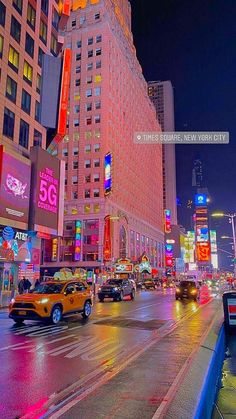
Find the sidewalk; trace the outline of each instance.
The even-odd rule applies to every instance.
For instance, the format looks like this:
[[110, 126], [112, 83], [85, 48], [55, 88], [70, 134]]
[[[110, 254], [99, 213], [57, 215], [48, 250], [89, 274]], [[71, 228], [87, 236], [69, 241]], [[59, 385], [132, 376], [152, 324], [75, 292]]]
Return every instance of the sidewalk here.
[[236, 418], [236, 335], [228, 337], [227, 346], [226, 358], [224, 362], [222, 373], [222, 387], [219, 392], [214, 412], [213, 411], [212, 419], [231, 419]]

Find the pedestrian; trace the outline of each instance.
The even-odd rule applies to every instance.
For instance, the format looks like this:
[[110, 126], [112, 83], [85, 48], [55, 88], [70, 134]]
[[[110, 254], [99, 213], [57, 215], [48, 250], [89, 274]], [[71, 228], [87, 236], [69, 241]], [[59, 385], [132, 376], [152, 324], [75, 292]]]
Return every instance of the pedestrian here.
[[37, 288], [40, 284], [40, 280], [41, 279], [37, 278], [35, 284], [35, 288]]
[[18, 290], [19, 294], [23, 294], [24, 292], [24, 278], [23, 278], [19, 281], [18, 286]]
[[31, 283], [29, 280], [24, 277], [23, 276], [24, 286], [24, 292], [27, 293], [28, 293], [30, 289], [32, 284]]

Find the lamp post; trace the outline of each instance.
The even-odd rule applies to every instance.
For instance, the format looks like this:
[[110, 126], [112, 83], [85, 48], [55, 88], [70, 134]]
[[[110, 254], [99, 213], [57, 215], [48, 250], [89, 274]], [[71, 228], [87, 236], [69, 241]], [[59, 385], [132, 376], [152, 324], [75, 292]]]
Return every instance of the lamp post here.
[[[232, 227], [232, 231], [234, 251], [234, 265], [233, 263], [234, 269], [234, 278], [236, 278], [236, 242], [235, 229], [234, 218], [236, 217], [236, 213], [230, 214], [221, 212], [217, 212], [212, 214], [212, 217], [219, 218], [223, 217], [227, 217]], [[228, 236], [221, 236], [223, 237], [227, 237], [228, 239]]]

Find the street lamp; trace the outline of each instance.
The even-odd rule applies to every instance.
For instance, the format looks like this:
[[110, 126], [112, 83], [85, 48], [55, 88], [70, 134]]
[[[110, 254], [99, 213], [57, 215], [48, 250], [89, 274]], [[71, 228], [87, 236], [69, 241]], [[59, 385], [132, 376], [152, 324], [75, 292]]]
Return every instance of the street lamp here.
[[[232, 232], [234, 249], [234, 277], [236, 277], [236, 242], [235, 229], [234, 218], [236, 217], [236, 213], [230, 214], [226, 214], [222, 212], [218, 212], [211, 214], [212, 217], [216, 217], [217, 218], [222, 217], [226, 217], [229, 219], [229, 223], [230, 223], [232, 227]], [[227, 237], [226, 235], [225, 237]]]

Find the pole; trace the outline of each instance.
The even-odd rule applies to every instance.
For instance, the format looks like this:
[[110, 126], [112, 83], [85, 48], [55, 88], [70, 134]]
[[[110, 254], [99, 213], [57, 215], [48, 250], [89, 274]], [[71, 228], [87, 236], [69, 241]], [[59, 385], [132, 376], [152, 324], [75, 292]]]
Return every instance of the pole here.
[[236, 215], [234, 214], [230, 216], [232, 228], [233, 237], [234, 249], [234, 278], [236, 278], [236, 243], [235, 230], [234, 219]]

